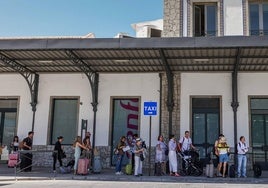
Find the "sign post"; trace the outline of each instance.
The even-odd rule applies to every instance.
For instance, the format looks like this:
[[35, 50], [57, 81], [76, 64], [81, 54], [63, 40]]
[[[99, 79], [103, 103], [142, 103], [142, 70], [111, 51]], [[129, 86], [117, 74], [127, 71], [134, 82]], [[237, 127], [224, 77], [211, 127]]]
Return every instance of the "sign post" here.
[[152, 116], [158, 115], [157, 114], [157, 102], [144, 102], [144, 115], [146, 116], [150, 116], [149, 119], [149, 162], [148, 160], [149, 164], [149, 177], [151, 173], [151, 128]]

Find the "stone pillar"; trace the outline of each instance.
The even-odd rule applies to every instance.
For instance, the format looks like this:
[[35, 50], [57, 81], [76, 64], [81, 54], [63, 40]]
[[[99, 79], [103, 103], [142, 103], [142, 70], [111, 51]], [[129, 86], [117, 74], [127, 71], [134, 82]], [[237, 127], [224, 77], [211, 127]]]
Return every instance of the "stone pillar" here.
[[[176, 137], [179, 137], [180, 133], [180, 106], [181, 86], [181, 74], [179, 73], [174, 73], [174, 107], [172, 115], [172, 134], [175, 134]], [[167, 101], [167, 91], [168, 93], [167, 79], [166, 74], [163, 73], [162, 76], [162, 89], [161, 108], [161, 127], [161, 133], [167, 141], [169, 137], [169, 132], [168, 127], [169, 129], [168, 122], [169, 118], [168, 114]]]
[[181, 13], [181, 9], [182, 5], [181, 4], [181, 0], [164, 0], [164, 11], [163, 28], [163, 32], [162, 37], [178, 37], [182, 36], [181, 29], [182, 24]]

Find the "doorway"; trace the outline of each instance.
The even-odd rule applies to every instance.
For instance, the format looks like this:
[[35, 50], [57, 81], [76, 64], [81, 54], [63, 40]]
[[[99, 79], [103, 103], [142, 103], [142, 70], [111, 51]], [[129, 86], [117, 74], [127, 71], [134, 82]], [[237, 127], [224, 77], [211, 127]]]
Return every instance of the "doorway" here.
[[192, 98], [192, 137], [194, 146], [199, 149], [200, 159], [205, 163], [207, 163], [210, 157], [210, 155], [214, 146], [215, 141], [220, 133], [220, 98]]
[[10, 144], [13, 140], [13, 138], [16, 134], [17, 120], [17, 104], [18, 100], [16, 99], [0, 99], [0, 145], [4, 145], [8, 147], [7, 148], [10, 152]]

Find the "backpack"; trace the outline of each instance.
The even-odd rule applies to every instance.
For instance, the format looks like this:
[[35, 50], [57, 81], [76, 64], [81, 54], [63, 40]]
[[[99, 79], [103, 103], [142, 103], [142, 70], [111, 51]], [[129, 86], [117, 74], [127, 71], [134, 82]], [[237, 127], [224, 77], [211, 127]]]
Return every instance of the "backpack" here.
[[185, 138], [184, 136], [183, 139], [182, 143], [178, 143], [177, 151], [180, 152], [182, 152], [182, 148]]
[[19, 143], [19, 149], [23, 149], [24, 145], [24, 143], [25, 142], [21, 141]]
[[259, 178], [262, 174], [262, 170], [260, 165], [258, 164], [254, 164], [253, 166], [254, 176], [255, 178]]

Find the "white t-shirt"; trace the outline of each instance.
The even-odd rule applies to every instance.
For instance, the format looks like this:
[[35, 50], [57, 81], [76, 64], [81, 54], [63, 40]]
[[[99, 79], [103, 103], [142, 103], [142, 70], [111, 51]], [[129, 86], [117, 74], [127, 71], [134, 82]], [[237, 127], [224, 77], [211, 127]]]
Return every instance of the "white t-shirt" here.
[[183, 144], [182, 145], [182, 149], [181, 147], [182, 152], [185, 151], [192, 149], [191, 148], [192, 141], [190, 137], [189, 138], [183, 137], [181, 139], [180, 137], [179, 143]]

